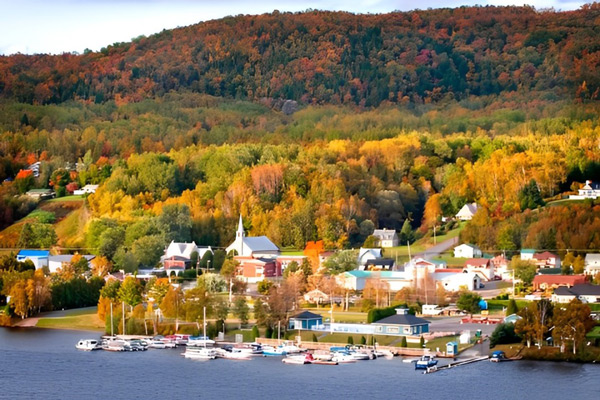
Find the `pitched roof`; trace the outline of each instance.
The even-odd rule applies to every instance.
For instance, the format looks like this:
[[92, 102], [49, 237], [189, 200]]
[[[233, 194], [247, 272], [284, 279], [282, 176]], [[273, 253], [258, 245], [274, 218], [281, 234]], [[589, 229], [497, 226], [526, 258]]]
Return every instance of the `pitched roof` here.
[[397, 238], [397, 234], [395, 230], [390, 230], [384, 228], [384, 229], [375, 229], [372, 235], [380, 239], [381, 240], [392, 240], [395, 238]]
[[557, 259], [558, 259], [558, 256], [550, 252], [546, 251], [545, 251], [541, 253], [535, 253], [533, 257], [534, 259], [539, 260], [548, 260], [552, 258]]
[[478, 208], [478, 205], [475, 203], [467, 203], [462, 207], [456, 215], [460, 215], [465, 213], [473, 215], [477, 212]]
[[564, 286], [559, 287], [555, 289], [554, 294], [559, 295], [563, 295], [584, 296], [588, 295], [595, 296], [600, 296], [600, 286], [587, 283], [582, 284], [578, 284], [573, 286], [569, 288]]
[[313, 313], [309, 311], [305, 311], [298, 314], [291, 317], [291, 318], [296, 319], [301, 319], [305, 320], [314, 319], [322, 319], [322, 316], [318, 314]]
[[470, 258], [472, 259], [468, 259], [465, 261], [465, 265], [467, 265], [475, 267], [486, 267], [490, 261], [489, 259], [483, 258]]
[[49, 250], [33, 250], [23, 249], [25, 250], [20, 250], [17, 255], [17, 257], [48, 257], [49, 255]]
[[373, 265], [376, 266], [387, 266], [391, 267], [393, 266], [395, 261], [394, 259], [383, 258], [379, 258], [377, 259], [373, 259], [369, 260], [366, 262], [367, 266]]
[[263, 251], [279, 251], [279, 249], [268, 237], [264, 236], [259, 236], [257, 237], [244, 237], [243, 240], [244, 245], [248, 247], [252, 252]]
[[586, 281], [586, 277], [583, 275], [536, 275], [533, 280], [534, 285], [546, 284], [553, 285], [566, 285], [571, 286], [583, 283]]
[[467, 247], [471, 248], [475, 250], [475, 249], [480, 250], [478, 246], [466, 243], [455, 247], [455, 249], [458, 248], [467, 246], [465, 247]]
[[429, 324], [431, 322], [419, 317], [417, 317], [411, 314], [395, 314], [372, 323], [372, 325], [411, 325], [409, 326]]
[[587, 264], [594, 263], [600, 263], [600, 254], [596, 253], [590, 253], [585, 255], [585, 263]]

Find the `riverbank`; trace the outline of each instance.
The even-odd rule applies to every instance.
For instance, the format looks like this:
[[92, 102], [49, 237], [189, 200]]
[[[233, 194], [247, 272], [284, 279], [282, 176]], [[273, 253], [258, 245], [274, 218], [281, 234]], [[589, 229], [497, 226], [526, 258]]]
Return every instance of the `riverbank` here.
[[504, 352], [508, 358], [514, 358], [518, 357], [524, 360], [537, 361], [549, 361], [585, 363], [600, 363], [600, 348], [592, 346], [586, 346], [573, 354], [572, 348], [566, 348], [564, 352], [560, 352], [560, 347], [544, 346], [540, 348], [533, 346], [529, 348], [522, 344], [509, 344], [505, 345], [498, 345], [491, 349], [493, 351], [500, 350]]
[[97, 307], [88, 307], [74, 310], [65, 310], [45, 312], [30, 318], [16, 321], [13, 325], [15, 327], [33, 327], [53, 329], [72, 330], [82, 330], [104, 332], [105, 326], [104, 322], [99, 319], [97, 315]]

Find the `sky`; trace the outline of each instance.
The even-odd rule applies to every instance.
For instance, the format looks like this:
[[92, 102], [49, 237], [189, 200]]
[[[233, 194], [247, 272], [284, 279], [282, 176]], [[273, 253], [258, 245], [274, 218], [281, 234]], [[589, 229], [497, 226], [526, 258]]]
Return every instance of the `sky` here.
[[230, 15], [268, 13], [274, 10], [295, 12], [310, 9], [339, 10], [357, 13], [380, 13], [444, 7], [457, 7], [463, 5], [518, 5], [527, 4], [539, 9], [572, 10], [592, 1], [562, 0], [424, 0], [417, 1], [405, 0], [256, 0], [252, 1], [234, 0], [0, 0], [0, 54], [6, 55], [18, 53], [29, 54], [43, 53], [56, 54], [67, 52], [83, 52], [85, 48], [96, 51], [116, 42], [126, 42], [141, 35], [149, 35], [168, 29], [185, 26]]

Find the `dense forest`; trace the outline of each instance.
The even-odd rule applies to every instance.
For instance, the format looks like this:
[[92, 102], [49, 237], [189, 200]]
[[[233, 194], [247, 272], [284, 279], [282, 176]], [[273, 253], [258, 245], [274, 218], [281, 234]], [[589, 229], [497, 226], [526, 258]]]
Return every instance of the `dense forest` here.
[[[37, 206], [22, 195], [29, 189], [52, 187], [61, 196], [87, 184], [101, 184], [97, 192], [87, 198], [72, 245], [91, 249], [123, 269], [154, 265], [170, 239], [220, 247], [230, 244], [240, 212], [249, 235], [267, 235], [281, 247], [303, 248], [307, 241], [323, 239], [327, 248], [359, 247], [375, 228], [390, 228], [423, 235], [468, 202], [477, 202], [482, 208], [463, 232], [463, 239], [490, 251], [515, 250], [523, 246], [550, 249], [599, 249], [600, 241], [593, 233], [600, 224], [594, 204], [558, 205], [539, 210], [546, 202], [578, 189], [586, 179], [600, 179], [598, 80], [600, 8], [596, 4], [571, 12], [538, 11], [528, 7], [479, 7], [371, 15], [319, 12], [230, 17], [110, 46], [98, 53], [0, 57], [0, 210], [0, 227], [9, 226]], [[49, 216], [38, 212], [38, 221], [12, 242], [3, 241], [2, 247], [49, 247], [57, 242]], [[38, 177], [24, 168], [40, 161]]]
[[582, 100], [597, 99], [600, 86], [600, 78], [596, 72], [600, 63], [600, 7], [595, 3], [574, 11], [536, 10], [532, 7], [467, 7], [370, 15], [317, 11], [229, 17], [134, 39], [127, 43], [114, 43], [97, 53], [73, 54], [0, 57], [0, 97], [27, 103], [46, 104], [77, 100], [100, 103], [113, 99], [118, 105], [181, 90], [239, 99], [291, 99], [307, 104], [352, 104], [369, 107], [385, 103], [401, 104], [410, 103], [418, 104], [511, 92], [537, 93], [542, 98], [557, 99], [565, 96]]

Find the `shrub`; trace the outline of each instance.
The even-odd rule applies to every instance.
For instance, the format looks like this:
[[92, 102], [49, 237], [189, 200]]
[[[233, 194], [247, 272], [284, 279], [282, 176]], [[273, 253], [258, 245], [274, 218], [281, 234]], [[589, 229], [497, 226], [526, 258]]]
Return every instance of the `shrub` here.
[[315, 333], [313, 333], [312, 336], [312, 341], [314, 342], [318, 342], [318, 339]]
[[354, 340], [352, 336], [348, 336], [347, 343], [352, 345], [354, 344]]
[[252, 341], [255, 341], [257, 337], [261, 336], [260, 335], [259, 330], [257, 325], [254, 325], [252, 329], [252, 334], [251, 332], [252, 337]]
[[514, 324], [510, 323], [502, 323], [497, 325], [490, 337], [490, 346], [494, 346], [498, 344], [503, 344], [518, 343], [522, 340], [515, 332]]
[[425, 341], [423, 336], [420, 337], [419, 345], [420, 343], [420, 348], [423, 348], [425, 344]]
[[401, 342], [401, 347], [408, 347], [407, 340], [406, 336], [403, 336]]
[[361, 343], [362, 345], [366, 345], [367, 342], [365, 337], [363, 336], [361, 336]]
[[274, 331], [272, 327], [268, 326], [267, 326], [264, 337], [267, 338], [271, 338], [273, 334]]

